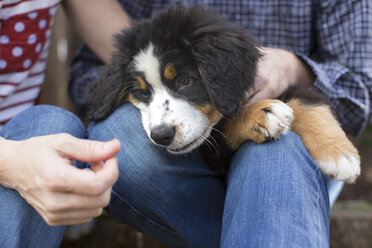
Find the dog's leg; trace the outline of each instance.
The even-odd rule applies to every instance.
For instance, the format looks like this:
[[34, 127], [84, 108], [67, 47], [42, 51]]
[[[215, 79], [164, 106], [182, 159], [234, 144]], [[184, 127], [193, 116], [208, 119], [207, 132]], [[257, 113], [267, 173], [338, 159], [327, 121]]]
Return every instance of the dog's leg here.
[[237, 118], [233, 120], [227, 118], [224, 130], [228, 145], [234, 150], [238, 148], [242, 143], [248, 140], [251, 140], [257, 143], [262, 143], [268, 140], [279, 138], [281, 134], [284, 134], [288, 132], [291, 126], [293, 119], [293, 110], [288, 105], [281, 101], [272, 99], [268, 100], [262, 100], [246, 105], [241, 109]]
[[323, 104], [317, 105], [312, 105], [304, 104], [298, 99], [293, 99], [288, 102], [288, 105], [293, 109], [295, 118], [292, 125], [292, 130], [300, 136], [308, 151], [318, 164], [321, 171], [322, 172], [330, 176], [336, 180], [342, 180], [352, 184], [360, 173], [360, 158], [357, 150], [347, 137], [346, 135], [333, 115], [328, 105]]
[[299, 135], [310, 154], [318, 164], [321, 171], [326, 174], [337, 180], [342, 180], [350, 183], [354, 182], [357, 177], [360, 173], [360, 158], [357, 150], [349, 140], [332, 113], [328, 105], [324, 104], [304, 104], [298, 99], [292, 99], [286, 104], [278, 100], [262, 100], [246, 106], [241, 111], [241, 112], [236, 120], [227, 119], [225, 127], [225, 133], [228, 145], [234, 150], [247, 140], [251, 140], [257, 143], [261, 143], [270, 139], [277, 139], [281, 134], [285, 134], [290, 129]]

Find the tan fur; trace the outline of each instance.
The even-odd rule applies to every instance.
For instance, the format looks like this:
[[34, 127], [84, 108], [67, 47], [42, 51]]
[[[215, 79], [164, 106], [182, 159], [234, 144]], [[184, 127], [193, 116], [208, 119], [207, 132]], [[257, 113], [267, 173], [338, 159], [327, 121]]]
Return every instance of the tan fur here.
[[215, 107], [213, 104], [206, 104], [208, 105], [200, 106], [194, 106], [195, 108], [206, 116], [210, 122], [210, 123], [214, 124], [218, 122], [223, 116]]
[[118, 94], [116, 100], [116, 105], [118, 105], [122, 103], [123, 101], [127, 100], [126, 97], [127, 97], [126, 95], [127, 87], [124, 86]]
[[302, 104], [298, 99], [292, 100], [287, 104], [294, 110], [295, 119], [292, 125], [292, 130], [299, 135], [310, 154], [317, 162], [324, 161], [331, 157], [337, 161], [340, 156], [346, 152], [359, 158], [358, 152], [349, 140], [332, 113], [329, 107], [325, 105], [308, 105]]
[[165, 66], [164, 73], [164, 77], [169, 80], [173, 80], [177, 75], [177, 72], [175, 68], [173, 63], [169, 63]]
[[227, 119], [225, 127], [225, 133], [227, 140], [228, 145], [234, 150], [238, 148], [241, 144], [248, 140], [251, 140], [257, 143], [263, 143], [268, 137], [264, 134], [267, 133], [267, 121], [266, 114], [264, 110], [270, 107], [272, 103], [278, 102], [278, 100], [261, 100], [244, 106], [240, 111], [236, 119]]
[[140, 77], [138, 77], [136, 78], [140, 89], [143, 90], [147, 90], [147, 85], [145, 81]]
[[199, 71], [200, 76], [202, 76], [202, 72], [199, 66], [197, 66], [197, 70]]
[[[297, 99], [289, 101], [288, 105], [292, 108], [294, 116], [294, 120], [290, 129], [302, 138], [303, 143], [310, 154], [318, 164], [323, 164], [321, 169], [327, 171], [327, 161], [333, 160], [336, 162], [345, 156], [353, 156], [358, 161], [360, 161], [358, 151], [350, 141], [340, 126], [338, 122], [327, 105], [307, 105], [302, 103]], [[243, 143], [249, 140], [260, 143], [272, 138], [278, 138], [268, 136], [268, 131], [267, 115], [265, 109], [270, 109], [270, 105], [279, 100], [261, 100], [243, 107], [236, 120], [227, 119], [224, 132], [226, 136], [227, 142], [230, 147], [235, 150]], [[348, 182], [353, 182], [358, 174], [356, 170], [354, 175], [344, 179]], [[332, 171], [331, 167], [330, 173], [338, 173], [337, 169]], [[328, 174], [330, 176], [336, 176], [338, 175]]]

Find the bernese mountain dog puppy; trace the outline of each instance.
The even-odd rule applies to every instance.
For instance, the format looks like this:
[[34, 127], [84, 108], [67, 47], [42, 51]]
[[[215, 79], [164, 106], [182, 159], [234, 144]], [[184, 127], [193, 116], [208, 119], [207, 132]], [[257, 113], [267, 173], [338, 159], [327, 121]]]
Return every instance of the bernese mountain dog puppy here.
[[[254, 38], [243, 29], [226, 20], [218, 14], [200, 6], [196, 7], [173, 7], [161, 12], [149, 20], [142, 20], [115, 36], [117, 51], [111, 56], [111, 62], [104, 67], [100, 77], [86, 87], [87, 106], [85, 114], [88, 119], [96, 121], [102, 120], [122, 104], [129, 102], [140, 110], [144, 129], [151, 141], [174, 154], [184, 154], [198, 148], [213, 169], [221, 173], [226, 173], [231, 155], [243, 143], [249, 140], [259, 143], [278, 138], [290, 130], [298, 134], [309, 152], [318, 164], [321, 171], [337, 180], [342, 180], [352, 184], [360, 173], [360, 158], [357, 150], [344, 133], [325, 99], [316, 92], [308, 89], [290, 89], [279, 99], [262, 100], [249, 104], [245, 102], [246, 92], [253, 89], [260, 52]], [[217, 154], [213, 147], [218, 149]]]

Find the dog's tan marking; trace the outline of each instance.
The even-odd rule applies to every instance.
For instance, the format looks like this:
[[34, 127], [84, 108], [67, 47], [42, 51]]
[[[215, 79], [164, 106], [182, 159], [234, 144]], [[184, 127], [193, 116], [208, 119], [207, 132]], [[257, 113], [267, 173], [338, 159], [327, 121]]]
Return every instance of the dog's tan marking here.
[[164, 73], [164, 77], [169, 80], [173, 80], [177, 75], [177, 72], [175, 68], [173, 63], [169, 63], [165, 66]]
[[127, 93], [127, 87], [124, 86], [120, 91], [117, 96], [116, 101], [116, 105], [120, 105], [122, 102], [127, 100], [126, 96], [127, 97], [128, 97], [126, 93]]
[[128, 96], [128, 102], [129, 102], [135, 106], [136, 106], [136, 105], [138, 102], [137, 98], [136, 100], [132, 93], [129, 93]]
[[197, 70], [198, 70], [201, 77], [202, 77], [202, 72], [199, 66], [197, 66]]
[[287, 104], [294, 110], [295, 118], [292, 126], [292, 130], [299, 135], [311, 155], [318, 161], [324, 160], [330, 157], [330, 156], [336, 159], [345, 151], [357, 157], [359, 157], [358, 153], [356, 149], [349, 140], [332, 113], [329, 107], [325, 105], [308, 105], [302, 104], [297, 98], [296, 100], [292, 100]]
[[206, 104], [208, 105], [200, 106], [194, 106], [195, 108], [206, 116], [210, 122], [210, 123], [214, 125], [216, 123], [220, 120], [223, 116], [216, 108], [213, 104]]
[[136, 78], [140, 89], [143, 90], [147, 90], [147, 85], [145, 81], [140, 77], [138, 77]]

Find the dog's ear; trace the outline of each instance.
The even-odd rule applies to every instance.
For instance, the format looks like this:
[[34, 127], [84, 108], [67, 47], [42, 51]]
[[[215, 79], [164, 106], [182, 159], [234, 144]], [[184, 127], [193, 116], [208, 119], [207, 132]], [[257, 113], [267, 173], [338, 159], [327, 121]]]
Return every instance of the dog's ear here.
[[190, 43], [192, 52], [204, 83], [212, 102], [223, 115], [230, 118], [235, 118], [240, 105], [244, 101], [245, 93], [254, 87], [254, 80], [256, 73], [257, 63], [260, 56], [260, 53], [253, 38], [245, 31], [233, 24], [226, 22], [218, 15], [211, 15], [209, 20], [205, 21], [206, 25], [201, 25], [193, 34], [192, 40]]
[[85, 112], [84, 117], [89, 120], [102, 120], [114, 111], [115, 107], [117, 107], [119, 93], [123, 90], [124, 85], [123, 84], [124, 81], [125, 67], [120, 67], [121, 64], [119, 60], [120, 55], [115, 52], [111, 59], [111, 62], [103, 67], [100, 75], [98, 79], [87, 85], [85, 89], [85, 97], [87, 101], [85, 108]]
[[148, 39], [145, 27], [148, 23], [137, 24], [136, 28], [124, 29], [119, 33], [114, 36], [114, 44], [116, 49], [112, 55], [109, 63], [103, 67], [99, 78], [88, 85], [85, 89], [85, 96], [87, 100], [84, 110], [84, 118], [91, 120], [102, 120], [112, 113], [115, 109], [127, 100], [127, 90], [128, 86], [132, 81], [129, 68], [133, 57], [143, 44], [138, 40], [144, 42]]

